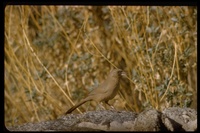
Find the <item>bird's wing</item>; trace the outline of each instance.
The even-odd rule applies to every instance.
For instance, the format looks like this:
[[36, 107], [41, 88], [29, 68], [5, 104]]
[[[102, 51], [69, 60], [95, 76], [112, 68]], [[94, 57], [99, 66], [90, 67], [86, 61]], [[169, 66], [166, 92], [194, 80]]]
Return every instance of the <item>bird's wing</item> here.
[[102, 93], [106, 93], [107, 89], [105, 88], [107, 88], [109, 84], [105, 81], [102, 83], [96, 88], [89, 93], [89, 95], [94, 95]]

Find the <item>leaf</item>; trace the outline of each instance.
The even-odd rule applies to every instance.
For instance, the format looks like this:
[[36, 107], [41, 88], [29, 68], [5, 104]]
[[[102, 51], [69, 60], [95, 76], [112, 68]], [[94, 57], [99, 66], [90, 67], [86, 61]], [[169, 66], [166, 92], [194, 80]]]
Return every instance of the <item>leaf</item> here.
[[190, 92], [186, 93], [186, 96], [190, 96], [194, 95]]
[[164, 91], [160, 91], [159, 95], [157, 96], [161, 97], [164, 93]]
[[155, 89], [159, 91], [164, 89], [164, 85], [161, 85], [155, 88]]
[[190, 106], [192, 102], [192, 100], [190, 99], [186, 99], [184, 102], [184, 107], [190, 107]]
[[170, 19], [175, 22], [179, 21], [178, 20], [177, 18], [173, 17]]
[[152, 33], [152, 29], [150, 27], [146, 27], [146, 32], [148, 33]]

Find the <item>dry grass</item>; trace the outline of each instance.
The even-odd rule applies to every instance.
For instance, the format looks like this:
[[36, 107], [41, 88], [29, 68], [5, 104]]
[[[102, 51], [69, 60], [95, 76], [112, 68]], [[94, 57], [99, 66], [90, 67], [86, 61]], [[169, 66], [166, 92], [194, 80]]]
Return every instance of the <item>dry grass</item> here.
[[[5, 69], [4, 73], [5, 77], [5, 122], [6, 126], [16, 125], [28, 122], [34, 122], [53, 119], [61, 115], [75, 103], [87, 95], [87, 93], [93, 89], [104, 80], [111, 69], [115, 67], [123, 69], [127, 72], [128, 78], [122, 80], [120, 91], [116, 97], [109, 102], [119, 110], [126, 110], [139, 112], [146, 108], [152, 107], [161, 110], [166, 107], [175, 106], [196, 108], [197, 70], [196, 66], [197, 58], [197, 7], [180, 7], [130, 6], [105, 6], [101, 7], [89, 6], [7, 6], [5, 9], [5, 41], [4, 48], [5, 54], [4, 61]], [[83, 112], [87, 110], [95, 110], [97, 104], [93, 101], [91, 105], [85, 104], [79, 108], [79, 112]]]

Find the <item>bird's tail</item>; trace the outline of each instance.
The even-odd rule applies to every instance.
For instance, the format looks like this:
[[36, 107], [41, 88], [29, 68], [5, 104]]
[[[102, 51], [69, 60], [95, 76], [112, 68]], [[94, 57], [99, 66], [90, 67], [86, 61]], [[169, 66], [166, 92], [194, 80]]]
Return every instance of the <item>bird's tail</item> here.
[[82, 100], [81, 101], [69, 109], [65, 114], [69, 114], [70, 113], [83, 104], [88, 101], [89, 101], [91, 100], [87, 98]]

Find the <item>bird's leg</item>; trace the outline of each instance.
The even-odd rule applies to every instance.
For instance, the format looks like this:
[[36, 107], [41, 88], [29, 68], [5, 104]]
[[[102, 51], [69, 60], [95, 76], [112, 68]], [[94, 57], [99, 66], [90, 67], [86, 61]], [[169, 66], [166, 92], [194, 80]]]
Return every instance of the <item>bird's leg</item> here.
[[105, 109], [102, 104], [102, 102], [101, 102], [99, 103], [98, 104], [98, 108], [100, 108], [100, 110], [105, 110]]
[[115, 107], [111, 105], [110, 108], [111, 106], [111, 110], [117, 110], [114, 108]]
[[[87, 106], [86, 110], [87, 112], [91, 104], [91, 101], [87, 103]], [[89, 105], [89, 106], [88, 107], [88, 105]]]
[[101, 104], [99, 104], [101, 109], [105, 110], [105, 109], [102, 102], [99, 103]]
[[109, 101], [105, 101], [106, 104], [109, 105], [109, 108], [110, 106], [111, 110], [117, 110], [114, 108], [115, 107], [111, 105], [107, 102]]

